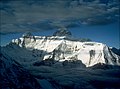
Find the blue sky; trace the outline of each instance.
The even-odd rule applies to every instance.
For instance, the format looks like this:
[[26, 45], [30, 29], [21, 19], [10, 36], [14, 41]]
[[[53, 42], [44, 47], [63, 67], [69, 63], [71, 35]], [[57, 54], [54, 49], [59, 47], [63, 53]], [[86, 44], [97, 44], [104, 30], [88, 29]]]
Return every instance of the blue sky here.
[[74, 35], [82, 38], [89, 38], [94, 41], [100, 42], [108, 45], [108, 46], [120, 48], [120, 40], [119, 36], [120, 38], [119, 24], [117, 23], [111, 23], [113, 24], [104, 25], [100, 26], [102, 25], [98, 26], [100, 25], [96, 26], [84, 26], [80, 28], [74, 28], [70, 31], [73, 32]]

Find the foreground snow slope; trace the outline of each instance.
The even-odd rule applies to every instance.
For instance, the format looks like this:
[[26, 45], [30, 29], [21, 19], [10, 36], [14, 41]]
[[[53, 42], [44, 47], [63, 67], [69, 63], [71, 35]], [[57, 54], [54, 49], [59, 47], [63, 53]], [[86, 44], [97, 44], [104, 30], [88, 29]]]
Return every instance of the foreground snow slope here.
[[[28, 58], [33, 60], [34, 58], [34, 61], [40, 60], [44, 60], [52, 58], [56, 60], [57, 61], [61, 62], [67, 60], [81, 60], [83, 64], [85, 64], [88, 68], [88, 66], [92, 66], [98, 63], [102, 63], [112, 65], [120, 65], [120, 57], [112, 52], [109, 48], [109, 47], [104, 44], [96, 42], [82, 42], [76, 39], [70, 37], [62, 36], [31, 36], [27, 37], [23, 37], [18, 39], [13, 40], [12, 43], [14, 43], [18, 45], [22, 48], [26, 49], [33, 52], [28, 55], [26, 52], [22, 51], [23, 56], [26, 60], [27, 55], [29, 56]], [[35, 55], [37, 57], [31, 57], [31, 55]]]

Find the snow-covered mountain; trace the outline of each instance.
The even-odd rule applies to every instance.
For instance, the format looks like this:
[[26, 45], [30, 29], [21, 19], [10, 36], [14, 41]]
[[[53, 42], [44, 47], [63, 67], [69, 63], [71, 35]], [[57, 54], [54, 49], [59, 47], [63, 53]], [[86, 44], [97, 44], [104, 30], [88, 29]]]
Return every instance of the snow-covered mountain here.
[[74, 61], [79, 60], [87, 67], [92, 66], [99, 63], [103, 64], [114, 65], [120, 65], [120, 56], [119, 56], [112, 52], [110, 48], [106, 45], [102, 43], [94, 42], [82, 42], [78, 39], [73, 38], [68, 30], [66, 30], [60, 31], [60, 30], [56, 32], [55, 31], [54, 36], [33, 36], [29, 33], [23, 35], [23, 37], [16, 39], [12, 40], [12, 42], [8, 45], [7, 46], [2, 48], [2, 50], [10, 56], [17, 61], [22, 63], [26, 65], [27, 64], [32, 64], [39, 61], [52, 59], [57, 62]]
[[0, 48], [1, 49], [0, 58], [0, 88], [3, 89], [7, 88], [20, 89], [28, 88], [31, 89], [112, 89], [119, 89], [120, 79], [120, 56], [119, 56], [112, 52], [111, 48], [102, 43], [94, 42], [86, 42], [86, 40], [84, 40], [73, 38], [71, 33], [67, 30], [60, 30], [56, 32], [55, 31], [54, 36], [34, 36], [33, 37], [31, 33], [27, 33], [22, 36], [22, 37], [17, 39], [13, 39], [9, 44], [5, 46]]

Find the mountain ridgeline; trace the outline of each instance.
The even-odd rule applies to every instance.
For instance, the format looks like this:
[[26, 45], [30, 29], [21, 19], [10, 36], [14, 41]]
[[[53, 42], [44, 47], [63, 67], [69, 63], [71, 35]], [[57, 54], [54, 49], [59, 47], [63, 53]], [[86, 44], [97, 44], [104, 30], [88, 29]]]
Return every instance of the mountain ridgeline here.
[[[102, 43], [94, 42], [88, 40], [84, 41], [78, 40], [72, 37], [72, 33], [69, 31], [65, 29], [61, 29], [63, 30], [59, 30], [54, 33], [53, 36], [32, 36], [32, 34], [28, 33], [23, 35], [23, 37], [18, 39], [12, 40], [11, 45], [14, 44], [15, 44], [20, 47], [19, 48], [19, 49], [26, 51], [30, 51], [17, 55], [20, 55], [25, 58], [24, 59], [26, 62], [29, 59], [31, 59], [31, 62], [38, 61], [42, 61], [51, 59], [55, 61], [55, 63], [59, 62], [70, 61], [74, 61], [78, 60], [82, 62], [87, 67], [92, 66], [98, 63], [112, 65], [120, 65], [120, 56], [118, 55], [114, 52], [106, 45]], [[17, 50], [15, 49], [11, 49], [16, 53]], [[11, 48], [9, 45], [3, 48], [6, 49], [6, 47]], [[33, 56], [28, 56], [28, 59], [27, 57], [28, 54]], [[8, 53], [10, 52], [5, 50], [3, 51], [6, 51]], [[13, 54], [13, 57], [17, 56]], [[11, 53], [10, 54], [11, 56]], [[26, 60], [25, 59], [26, 57]]]

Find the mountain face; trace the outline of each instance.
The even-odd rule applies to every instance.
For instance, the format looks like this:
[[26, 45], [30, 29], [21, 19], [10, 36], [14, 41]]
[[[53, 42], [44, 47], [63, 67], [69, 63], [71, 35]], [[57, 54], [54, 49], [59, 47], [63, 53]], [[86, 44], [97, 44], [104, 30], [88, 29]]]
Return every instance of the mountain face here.
[[[21, 38], [13, 40], [10, 44], [5, 47], [2, 48], [2, 50], [10, 56], [17, 61], [18, 61], [26, 65], [28, 61], [31, 65], [33, 63], [40, 62], [41, 63], [44, 59], [45, 61], [50, 60], [54, 61], [55, 62], [50, 62], [53, 64], [59, 62], [70, 61], [74, 61], [78, 60], [87, 67], [92, 66], [99, 63], [103, 64], [114, 65], [120, 65], [120, 56], [119, 56], [112, 52], [110, 48], [104, 44], [96, 42], [82, 42], [78, 40], [68, 36], [65, 35], [67, 34], [63, 34], [62, 36], [59, 35], [63, 32], [64, 33], [68, 33], [64, 30], [56, 32], [55, 33], [57, 35], [51, 36], [32, 36], [30, 35], [26, 37], [27, 36], [24, 36]], [[49, 65], [51, 65], [50, 63]]]

